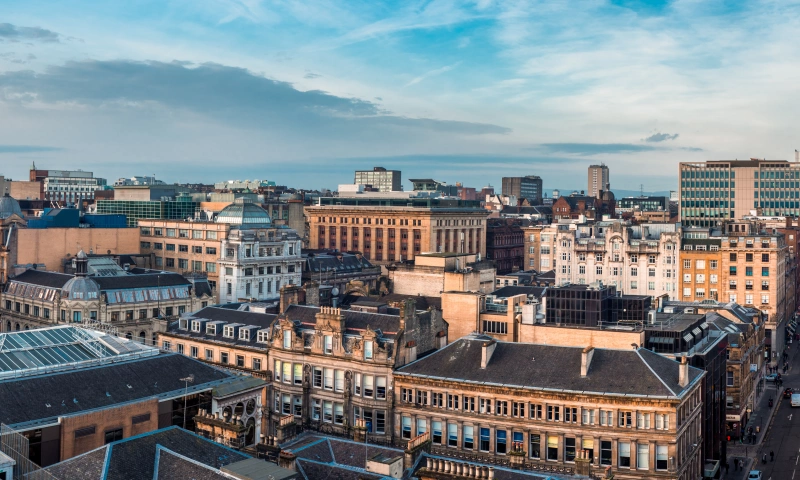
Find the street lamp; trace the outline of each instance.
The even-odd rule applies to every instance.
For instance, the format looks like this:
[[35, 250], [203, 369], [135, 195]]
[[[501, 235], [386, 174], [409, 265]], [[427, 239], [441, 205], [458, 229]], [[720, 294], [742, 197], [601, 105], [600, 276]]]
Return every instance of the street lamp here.
[[186, 429], [186, 415], [188, 395], [188, 383], [193, 383], [195, 378], [193, 374], [191, 374], [188, 376], [180, 379], [180, 381], [184, 381], [185, 383], [184, 405], [183, 418], [183, 429]]

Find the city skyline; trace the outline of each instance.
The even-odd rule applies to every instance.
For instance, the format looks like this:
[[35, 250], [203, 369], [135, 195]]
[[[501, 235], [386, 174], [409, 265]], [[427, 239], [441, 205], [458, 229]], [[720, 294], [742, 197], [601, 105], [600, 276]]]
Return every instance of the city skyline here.
[[274, 4], [259, 2], [174, 2], [143, 4], [132, 10], [87, 0], [65, 5], [53, 2], [18, 4], [0, 23], [0, 155], [8, 177], [23, 179], [32, 160], [46, 168], [83, 168], [108, 178], [155, 173], [166, 181], [211, 181], [238, 178], [270, 178], [283, 184], [333, 188], [352, 179], [352, 171], [378, 165], [468, 185], [498, 184], [501, 176], [540, 174], [548, 185], [577, 189], [588, 164], [604, 162], [612, 169], [611, 189], [676, 190], [678, 162], [757, 157], [793, 160], [792, 115], [800, 101], [794, 89], [800, 70], [787, 60], [800, 53], [792, 35], [800, 22], [798, 6], [790, 4], [608, 1], [587, 6], [480, 1], [386, 4], [341, 2]]

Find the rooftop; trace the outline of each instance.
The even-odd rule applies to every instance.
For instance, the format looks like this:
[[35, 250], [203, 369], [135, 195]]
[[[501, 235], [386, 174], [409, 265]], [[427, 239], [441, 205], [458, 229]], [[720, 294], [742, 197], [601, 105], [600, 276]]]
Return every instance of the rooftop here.
[[[480, 335], [471, 335], [460, 339], [426, 357], [411, 363], [395, 372], [395, 379], [405, 376], [452, 380], [478, 384], [485, 386], [500, 386], [524, 389], [577, 392], [600, 395], [616, 395], [663, 398], [680, 398], [703, 374], [702, 370], [690, 367], [690, 383], [686, 388], [678, 384], [679, 364], [675, 361], [642, 348], [633, 350], [594, 349], [587, 376], [581, 377], [582, 348], [523, 343], [497, 342], [486, 368], [481, 368], [483, 344], [492, 341], [491, 337]], [[626, 375], [619, 375], [620, 365], [625, 365]]]

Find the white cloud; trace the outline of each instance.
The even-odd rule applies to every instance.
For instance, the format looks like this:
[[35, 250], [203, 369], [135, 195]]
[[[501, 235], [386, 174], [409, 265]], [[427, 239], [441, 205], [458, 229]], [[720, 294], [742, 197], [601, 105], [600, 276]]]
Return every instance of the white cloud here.
[[454, 64], [445, 66], [440, 68], [428, 71], [421, 75], [414, 78], [405, 85], [406, 87], [418, 84], [424, 80], [431, 77], [440, 75], [450, 71], [458, 67], [462, 62], [460, 61]]

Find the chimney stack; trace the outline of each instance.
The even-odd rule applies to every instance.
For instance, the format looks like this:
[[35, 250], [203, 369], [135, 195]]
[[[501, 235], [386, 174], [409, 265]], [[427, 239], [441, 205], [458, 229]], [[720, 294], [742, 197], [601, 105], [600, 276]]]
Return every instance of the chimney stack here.
[[689, 366], [685, 356], [681, 358], [681, 362], [679, 366], [679, 385], [682, 387], [686, 387], [689, 382]]
[[493, 340], [482, 343], [482, 348], [481, 369], [485, 369], [487, 366], [495, 349], [497, 344], [497, 340]]
[[590, 365], [593, 355], [594, 351], [594, 347], [588, 346], [583, 349], [581, 356], [581, 377], [584, 378], [587, 376]]

